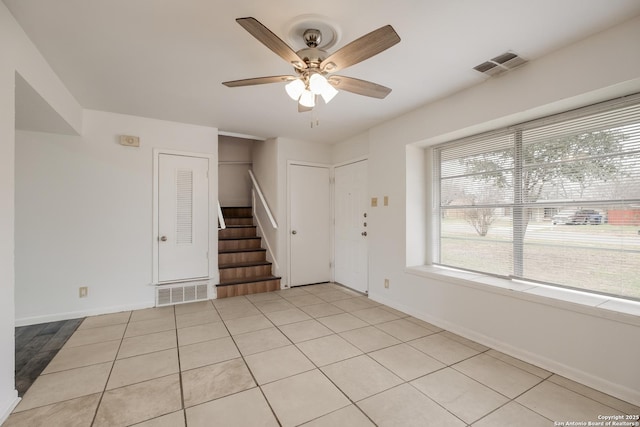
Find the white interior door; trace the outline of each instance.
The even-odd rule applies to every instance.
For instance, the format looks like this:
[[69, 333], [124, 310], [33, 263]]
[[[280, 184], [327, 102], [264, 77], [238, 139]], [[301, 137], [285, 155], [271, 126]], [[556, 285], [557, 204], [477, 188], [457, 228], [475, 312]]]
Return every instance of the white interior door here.
[[366, 233], [367, 229], [367, 160], [338, 167], [335, 170], [335, 259], [335, 281], [360, 292], [368, 292], [368, 254]]
[[329, 169], [325, 167], [316, 167], [291, 164], [288, 173], [290, 197], [290, 228], [289, 232], [290, 250], [290, 286], [318, 283], [330, 281], [331, 276], [330, 265], [330, 221], [331, 215]]
[[209, 160], [205, 158], [165, 154], [159, 154], [158, 169], [158, 281], [164, 282], [209, 277], [208, 251], [209, 243], [209, 200], [208, 176]]

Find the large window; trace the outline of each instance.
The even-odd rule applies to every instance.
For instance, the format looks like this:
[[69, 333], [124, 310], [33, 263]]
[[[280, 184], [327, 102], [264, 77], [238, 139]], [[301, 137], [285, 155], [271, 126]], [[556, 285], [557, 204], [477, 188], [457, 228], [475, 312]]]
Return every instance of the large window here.
[[586, 108], [441, 145], [435, 148], [436, 205], [439, 211], [437, 222], [438, 236], [434, 263], [496, 275], [546, 283], [640, 300], [640, 96], [636, 95]]

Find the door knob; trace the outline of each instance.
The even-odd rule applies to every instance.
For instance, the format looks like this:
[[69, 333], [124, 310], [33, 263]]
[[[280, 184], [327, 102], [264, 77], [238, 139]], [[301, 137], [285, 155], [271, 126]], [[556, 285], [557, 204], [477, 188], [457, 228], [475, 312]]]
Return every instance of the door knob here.
[[295, 231], [294, 229], [291, 233], [294, 235], [298, 234], [297, 233], [296, 229]]
[[366, 237], [367, 236], [367, 232], [365, 231], [361, 233], [361, 235]]
[[161, 235], [160, 240], [164, 242], [167, 241], [167, 237], [166, 236], [162, 236]]

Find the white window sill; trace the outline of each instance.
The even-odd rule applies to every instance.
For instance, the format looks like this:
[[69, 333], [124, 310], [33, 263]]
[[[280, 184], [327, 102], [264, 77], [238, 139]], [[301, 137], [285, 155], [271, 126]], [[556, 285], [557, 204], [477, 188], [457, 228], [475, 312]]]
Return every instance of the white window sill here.
[[544, 304], [633, 325], [640, 326], [640, 302], [621, 299], [585, 292], [499, 278], [482, 274], [457, 270], [436, 266], [412, 266], [405, 269], [407, 273], [446, 282], [518, 298], [538, 303]]

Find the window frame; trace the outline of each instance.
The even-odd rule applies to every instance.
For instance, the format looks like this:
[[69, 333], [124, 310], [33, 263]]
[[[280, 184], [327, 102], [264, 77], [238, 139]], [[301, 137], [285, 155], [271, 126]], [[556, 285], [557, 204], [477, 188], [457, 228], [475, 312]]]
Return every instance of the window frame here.
[[[606, 296], [639, 302], [640, 298], [549, 282], [524, 277], [524, 242], [526, 234], [525, 217], [528, 203], [524, 200], [522, 188], [523, 170], [526, 166], [523, 154], [523, 132], [530, 130], [632, 106], [640, 106], [640, 93], [638, 93], [532, 120], [438, 144], [432, 147], [432, 190], [433, 214], [432, 229], [434, 237], [431, 241], [432, 256], [431, 263], [436, 266], [510, 280], [520, 281], [574, 291]], [[441, 223], [444, 211], [441, 204], [442, 198], [442, 150], [465, 146], [507, 135], [513, 135], [513, 202], [505, 204], [494, 204], [490, 207], [511, 207], [513, 220], [511, 250], [513, 257], [512, 273], [507, 276], [454, 266], [441, 263], [442, 240], [442, 228]], [[596, 206], [604, 203], [640, 202], [640, 199], [628, 199], [601, 200], [580, 202], [585, 207]], [[536, 207], [544, 208], [555, 207], [557, 202], [536, 202]], [[456, 208], [465, 208], [465, 206], [456, 206]], [[476, 207], [484, 207], [481, 203]]]

